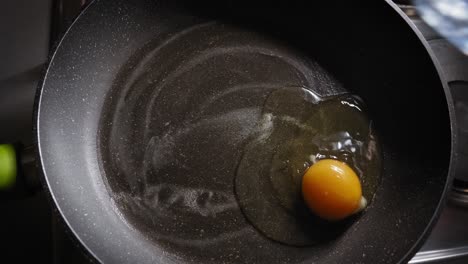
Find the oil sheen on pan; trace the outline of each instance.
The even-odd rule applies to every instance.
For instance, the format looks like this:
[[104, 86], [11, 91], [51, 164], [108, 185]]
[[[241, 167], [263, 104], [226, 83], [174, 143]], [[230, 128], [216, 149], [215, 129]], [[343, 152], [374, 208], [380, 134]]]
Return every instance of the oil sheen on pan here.
[[364, 195], [370, 203], [378, 185], [381, 162], [379, 146], [372, 123], [366, 116], [364, 103], [356, 96], [350, 94], [329, 74], [312, 59], [274, 40], [250, 31], [216, 23], [204, 23], [147, 44], [126, 63], [106, 99], [98, 137], [102, 168], [112, 197], [126, 221], [176, 260], [195, 263], [246, 262], [280, 262], [297, 263], [313, 257], [315, 247], [338, 236], [358, 218], [359, 214], [339, 223], [329, 223], [314, 216], [303, 204], [300, 194], [300, 180], [306, 169], [318, 160], [326, 158], [341, 160], [350, 165], [360, 178]]

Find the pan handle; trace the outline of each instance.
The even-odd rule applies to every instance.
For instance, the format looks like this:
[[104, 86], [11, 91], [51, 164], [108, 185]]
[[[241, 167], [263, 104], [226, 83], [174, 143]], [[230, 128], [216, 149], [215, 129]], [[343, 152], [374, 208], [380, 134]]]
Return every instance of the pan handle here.
[[10, 189], [15, 185], [17, 173], [17, 159], [15, 147], [11, 144], [1, 144], [0, 147], [0, 190]]
[[2, 195], [9, 194], [6, 196], [19, 197], [28, 196], [38, 191], [41, 187], [40, 181], [37, 175], [36, 161], [33, 146], [24, 147], [22, 144], [0, 144], [0, 191]]

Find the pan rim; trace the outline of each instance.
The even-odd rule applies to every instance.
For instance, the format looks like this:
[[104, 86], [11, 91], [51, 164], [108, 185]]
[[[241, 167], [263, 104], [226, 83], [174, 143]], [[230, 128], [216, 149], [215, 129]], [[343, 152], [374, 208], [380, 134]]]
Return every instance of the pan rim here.
[[423, 35], [409, 17], [391, 0], [385, 0], [389, 6], [393, 8], [396, 12], [408, 25], [425, 48], [436, 70], [445, 94], [445, 98], [449, 115], [451, 136], [450, 157], [446, 181], [439, 201], [434, 213], [426, 226], [424, 230], [411, 249], [409, 249], [406, 255], [401, 259], [399, 263], [407, 263], [418, 251], [423, 245], [440, 216], [441, 212], [447, 201], [447, 197], [454, 178], [454, 173], [457, 161], [456, 158], [457, 155], [456, 148], [458, 133], [457, 129], [454, 129], [456, 123], [453, 98], [447, 83], [443, 81], [443, 72], [442, 67], [439, 63], [427, 40], [425, 39]]
[[40, 124], [40, 118], [42, 95], [43, 89], [51, 66], [57, 53], [66, 37], [80, 18], [95, 4], [97, 0], [91, 0], [72, 21], [67, 29], [61, 35], [57, 37], [58, 40], [51, 47], [47, 61], [44, 65], [43, 72], [37, 86], [35, 96], [33, 111], [33, 134], [36, 157], [36, 161], [38, 168], [38, 174], [42, 185], [47, 197], [57, 216], [59, 217], [67, 231], [73, 235], [67, 237], [72, 239], [75, 245], [77, 245], [90, 261], [102, 263], [99, 257], [84, 242], [80, 236], [71, 225], [69, 221], [65, 216], [62, 209], [57, 200], [52, 189], [43, 164], [41, 143]]

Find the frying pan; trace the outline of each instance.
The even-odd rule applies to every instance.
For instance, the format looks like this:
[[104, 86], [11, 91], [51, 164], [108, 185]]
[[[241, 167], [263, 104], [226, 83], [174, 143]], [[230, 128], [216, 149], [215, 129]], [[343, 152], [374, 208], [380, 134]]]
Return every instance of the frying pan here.
[[[441, 83], [437, 68], [420, 37], [389, 1], [366, 1], [352, 5], [346, 1], [314, 1], [309, 8], [297, 2], [264, 5], [240, 1], [233, 2], [124, 0], [96, 0], [81, 13], [56, 48], [38, 91], [36, 103], [36, 125], [37, 147], [42, 174], [53, 202], [72, 234], [94, 260], [104, 263], [397, 263], [408, 261], [419, 247], [436, 219], [457, 164], [455, 121], [450, 93]], [[217, 181], [212, 173], [215, 168], [218, 175], [232, 175], [236, 159], [226, 154], [237, 146], [231, 146], [223, 133], [193, 136], [186, 146], [194, 148], [189, 159], [197, 161], [182, 174], [175, 169], [165, 173], [154, 171], [146, 182], [140, 172], [147, 158], [144, 151], [152, 143], [147, 135], [160, 133], [166, 124], [183, 123], [184, 118], [219, 89], [228, 89], [241, 84], [248, 92], [291, 83], [314, 87], [322, 97], [340, 93], [342, 88], [360, 96], [366, 104], [380, 137], [383, 159], [382, 178], [371, 206], [336, 237], [325, 242], [303, 247], [290, 246], [267, 239], [247, 221], [236, 203], [230, 205], [228, 212], [202, 217], [181, 215], [169, 218], [159, 215], [150, 208], [137, 206], [122, 195], [147, 189], [172, 175], [186, 195], [194, 187], [233, 193], [233, 181]], [[160, 146], [149, 159], [165, 162], [174, 159]], [[238, 103], [249, 103], [244, 100], [222, 101], [222, 106], [236, 108]], [[183, 207], [175, 202], [172, 209], [179, 210]], [[130, 198], [145, 200], [139, 195]], [[203, 175], [213, 177], [202, 181]], [[225, 122], [232, 124], [234, 116]]]

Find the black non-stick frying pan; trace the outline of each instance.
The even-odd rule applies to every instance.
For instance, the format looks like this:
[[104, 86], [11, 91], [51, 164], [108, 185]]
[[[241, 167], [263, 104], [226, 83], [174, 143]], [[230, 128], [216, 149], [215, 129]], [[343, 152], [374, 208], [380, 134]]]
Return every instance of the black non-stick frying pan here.
[[[46, 184], [56, 207], [73, 234], [95, 260], [105, 263], [395, 263], [408, 261], [417, 250], [437, 216], [456, 166], [456, 135], [454, 131], [453, 108], [449, 92], [441, 83], [437, 69], [423, 42], [391, 2], [377, 1], [362, 1], [351, 4], [346, 1], [312, 1], [308, 7], [296, 2], [263, 5], [241, 1], [225, 2], [155, 1], [151, 0], [117, 1], [98, 0], [89, 5], [68, 30], [52, 56], [37, 97], [36, 128], [39, 158]], [[330, 239], [313, 245], [294, 246], [269, 239], [250, 223], [233, 197], [236, 167], [242, 151], [243, 129], [255, 122], [251, 107], [259, 104], [265, 91], [287, 86], [310, 87], [323, 97], [349, 92], [361, 97], [379, 135], [383, 156], [381, 178], [374, 198], [367, 210]], [[188, 120], [219, 112], [225, 115], [221, 119], [195, 126], [196, 133], [186, 133]], [[164, 164], [166, 169], [155, 168], [154, 164]], [[150, 154], [146, 151], [150, 145], [154, 149]]]

